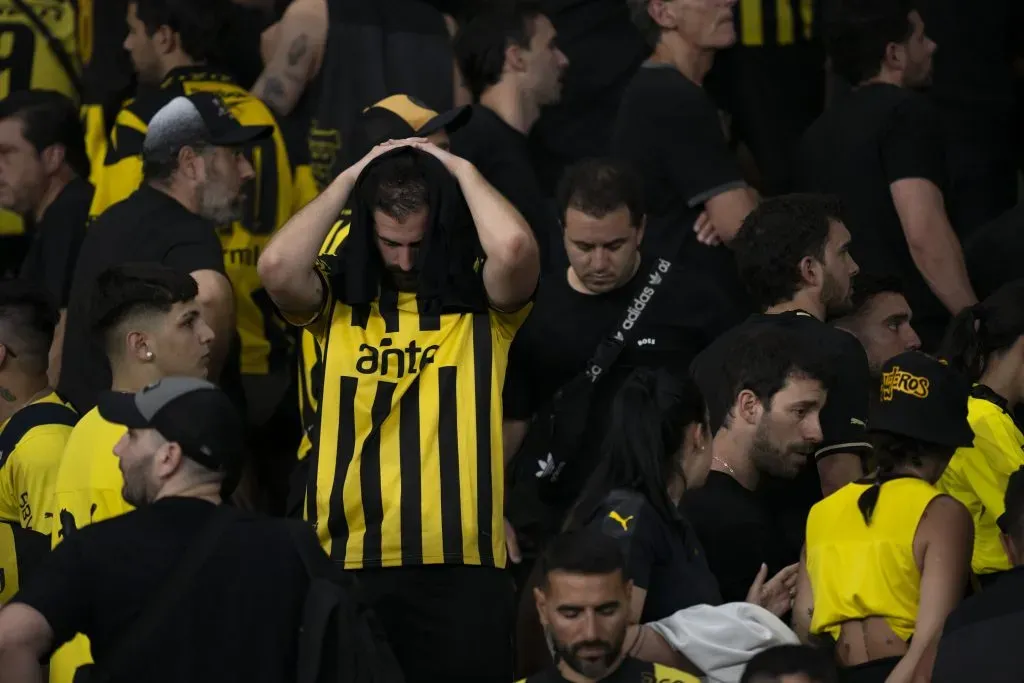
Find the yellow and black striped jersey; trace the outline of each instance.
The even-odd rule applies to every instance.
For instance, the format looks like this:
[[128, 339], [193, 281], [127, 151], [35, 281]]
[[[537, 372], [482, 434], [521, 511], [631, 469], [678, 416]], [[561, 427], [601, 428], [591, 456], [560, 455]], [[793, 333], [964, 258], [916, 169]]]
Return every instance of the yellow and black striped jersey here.
[[310, 463], [310, 487], [306, 512], [328, 554], [348, 569], [446, 563], [504, 567], [506, 560], [503, 518], [504, 487], [501, 396], [510, 344], [531, 307], [510, 314], [492, 310], [475, 313], [422, 314], [415, 294], [384, 290], [372, 306], [351, 307], [331, 296], [331, 281], [339, 266], [336, 257], [321, 257], [317, 266], [327, 286], [324, 306], [314, 321], [306, 321], [324, 355], [323, 391], [318, 410], [317, 444]]
[[[323, 386], [323, 356], [315, 337], [309, 330], [305, 329], [300, 331], [299, 368], [299, 403], [302, 432], [298, 453], [299, 462], [305, 460], [313, 446], [315, 439], [314, 434], [317, 422], [316, 413]], [[348, 217], [350, 213], [347, 208], [343, 213], [343, 218], [333, 225], [321, 248], [320, 255], [334, 255], [347, 235], [349, 227]]]
[[[698, 683], [700, 679], [692, 675], [668, 666], [641, 661], [630, 657], [625, 657], [613, 672], [601, 679], [602, 683]], [[521, 680], [517, 683], [564, 683], [566, 679], [562, 676], [556, 668], [551, 668], [545, 671]]]
[[244, 125], [273, 125], [275, 130], [271, 139], [259, 142], [244, 150], [256, 174], [246, 192], [247, 202], [243, 219], [218, 229], [226, 273], [234, 287], [236, 298], [237, 326], [241, 341], [241, 369], [243, 374], [262, 375], [288, 366], [293, 350], [287, 327], [279, 320], [260, 282], [256, 268], [260, 253], [275, 231], [316, 194], [315, 188], [297, 186], [282, 134], [271, 112], [261, 101], [233, 82], [227, 74], [215, 69], [199, 66], [178, 68], [172, 71], [158, 88], [143, 90], [137, 98], [130, 100], [117, 116], [102, 170], [94, 175], [98, 181], [90, 215], [95, 217], [114, 204], [128, 197], [142, 181], [142, 146], [149, 121], [155, 113], [174, 97], [197, 92], [213, 92], [223, 99], [235, 117]]
[[819, 8], [820, 0], [739, 0], [734, 10], [736, 18], [736, 25], [738, 44], [750, 47], [775, 46], [783, 46], [812, 41], [818, 32], [817, 22], [820, 15]]

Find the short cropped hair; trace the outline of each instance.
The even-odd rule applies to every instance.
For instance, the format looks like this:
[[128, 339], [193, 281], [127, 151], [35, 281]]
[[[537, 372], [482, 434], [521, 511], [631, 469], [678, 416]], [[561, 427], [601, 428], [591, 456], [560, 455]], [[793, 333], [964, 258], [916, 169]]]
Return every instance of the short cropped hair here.
[[803, 645], [785, 645], [774, 647], [759, 653], [749, 660], [739, 683], [779, 683], [782, 676], [803, 674], [813, 683], [838, 683], [838, 675], [836, 667], [826, 654], [819, 650]]
[[855, 316], [862, 312], [867, 305], [876, 297], [882, 294], [892, 294], [905, 296], [905, 286], [899, 276], [861, 271], [855, 278], [853, 284], [853, 291], [851, 299], [852, 305], [852, 311], [849, 315]]
[[882, 68], [887, 47], [891, 43], [905, 43], [914, 31], [908, 15], [916, 8], [913, 0], [841, 0], [833, 15], [826, 20], [826, 44], [833, 71], [852, 85], [857, 85], [878, 75]]
[[504, 71], [506, 49], [511, 45], [528, 48], [535, 32], [535, 20], [544, 14], [539, 0], [500, 0], [482, 9], [460, 28], [454, 42], [454, 47], [461, 74], [474, 98], [478, 99], [486, 89], [500, 82]]
[[625, 559], [618, 543], [613, 539], [590, 527], [585, 527], [580, 529], [562, 533], [550, 541], [540, 560], [540, 574], [545, 587], [551, 573], [557, 571], [590, 576], [603, 575], [625, 571]]
[[40, 154], [50, 146], [59, 145], [64, 148], [65, 160], [69, 167], [80, 177], [89, 177], [90, 166], [85, 147], [85, 135], [78, 109], [71, 100], [59, 92], [46, 90], [22, 90], [10, 94], [0, 102], [0, 120], [15, 118], [21, 122], [23, 136]]
[[57, 310], [46, 294], [28, 281], [16, 279], [0, 281], [0, 343], [8, 347], [10, 352], [24, 363], [28, 371], [37, 374], [45, 374], [48, 368], [49, 353], [58, 319]]
[[145, 27], [148, 36], [154, 35], [162, 26], [166, 26], [179, 35], [183, 52], [196, 61], [204, 61], [217, 56], [218, 41], [222, 34], [229, 8], [226, 0], [130, 0], [136, 4], [137, 17]]
[[410, 215], [429, 207], [430, 197], [428, 176], [420, 161], [413, 154], [400, 152], [378, 162], [372, 168], [362, 191], [362, 199], [375, 211], [379, 211], [396, 220], [403, 221]]
[[643, 183], [639, 175], [627, 162], [611, 159], [585, 159], [571, 166], [565, 171], [557, 189], [557, 202], [560, 218], [564, 222], [568, 209], [574, 209], [594, 218], [600, 218], [625, 206], [629, 212], [631, 225], [638, 227], [642, 224], [645, 214]]
[[156, 263], [125, 264], [112, 267], [101, 273], [97, 280], [91, 304], [92, 329], [102, 342], [109, 356], [120, 353], [120, 340], [116, 333], [119, 327], [126, 322], [144, 316], [169, 312], [175, 304], [192, 301], [198, 294], [197, 282], [188, 274]]

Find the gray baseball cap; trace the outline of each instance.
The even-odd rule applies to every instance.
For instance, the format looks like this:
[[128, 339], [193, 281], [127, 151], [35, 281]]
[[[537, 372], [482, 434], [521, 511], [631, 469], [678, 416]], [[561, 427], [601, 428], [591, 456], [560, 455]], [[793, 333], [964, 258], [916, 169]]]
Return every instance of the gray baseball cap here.
[[208, 381], [184, 377], [166, 377], [136, 393], [106, 391], [99, 397], [98, 408], [101, 416], [107, 421], [134, 429], [155, 429], [168, 441], [178, 443], [186, 456], [211, 470], [231, 472], [239, 467], [244, 450], [244, 425], [236, 409], [224, 392]]
[[242, 125], [231, 112], [229, 107], [220, 97], [208, 92], [198, 92], [185, 96], [176, 96], [154, 114], [149, 122], [143, 144], [143, 156], [148, 159], [175, 155], [182, 147], [203, 144], [219, 147], [239, 147], [268, 138], [274, 133], [271, 125]]

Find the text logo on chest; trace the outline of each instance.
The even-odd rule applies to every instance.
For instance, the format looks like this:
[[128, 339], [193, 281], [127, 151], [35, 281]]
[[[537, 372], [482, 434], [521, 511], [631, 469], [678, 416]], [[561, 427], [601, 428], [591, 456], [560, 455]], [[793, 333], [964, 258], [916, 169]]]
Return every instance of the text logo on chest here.
[[360, 356], [356, 363], [356, 372], [366, 375], [394, 376], [400, 379], [407, 375], [419, 373], [431, 363], [440, 347], [436, 345], [420, 346], [412, 339], [406, 347], [394, 347], [394, 340], [384, 337], [376, 347], [365, 343], [359, 347]]

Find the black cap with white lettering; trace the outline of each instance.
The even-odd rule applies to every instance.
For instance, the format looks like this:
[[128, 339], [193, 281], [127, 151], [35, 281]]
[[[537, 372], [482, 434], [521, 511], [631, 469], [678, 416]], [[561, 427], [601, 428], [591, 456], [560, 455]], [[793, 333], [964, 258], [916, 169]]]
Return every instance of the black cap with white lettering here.
[[907, 437], [935, 445], [958, 448], [972, 445], [974, 435], [967, 419], [967, 407], [970, 385], [966, 379], [943, 362], [917, 351], [900, 353], [883, 365], [879, 400], [873, 405], [869, 419], [869, 429]]

